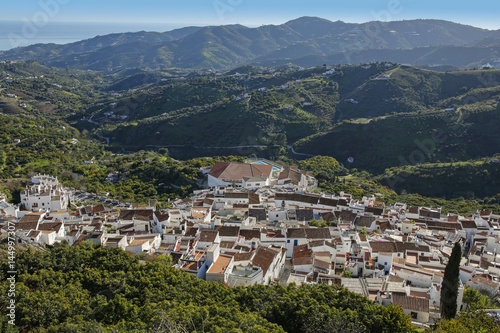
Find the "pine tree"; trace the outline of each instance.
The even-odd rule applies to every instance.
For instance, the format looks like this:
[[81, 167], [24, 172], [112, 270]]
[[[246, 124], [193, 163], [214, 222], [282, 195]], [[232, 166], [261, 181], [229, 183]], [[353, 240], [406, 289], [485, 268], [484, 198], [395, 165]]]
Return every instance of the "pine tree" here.
[[441, 293], [441, 315], [442, 319], [451, 319], [455, 317], [457, 309], [457, 302], [459, 283], [459, 268], [462, 254], [460, 245], [457, 241], [454, 246], [450, 257], [445, 269], [444, 276], [442, 284]]

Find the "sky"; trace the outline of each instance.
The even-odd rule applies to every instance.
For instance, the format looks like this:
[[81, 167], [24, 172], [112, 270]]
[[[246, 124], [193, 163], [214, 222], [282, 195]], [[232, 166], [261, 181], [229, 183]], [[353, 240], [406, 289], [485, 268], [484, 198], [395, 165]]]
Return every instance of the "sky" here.
[[397, 20], [423, 18], [442, 19], [492, 29], [500, 29], [500, 20], [496, 19], [500, 11], [500, 1], [476, 0], [472, 2], [443, 0], [291, 0], [285, 1], [277, 0], [141, 0], [22, 0], [20, 1], [3, 1], [0, 16], [0, 21], [29, 21], [41, 24], [47, 21], [78, 22], [141, 23], [155, 24], [159, 23], [170, 26], [181, 27], [187, 25], [200, 25], [241, 24], [251, 26], [258, 26], [264, 24], [279, 24], [301, 16], [316, 16], [336, 21], [341, 20], [347, 22], [363, 22], [377, 20]]

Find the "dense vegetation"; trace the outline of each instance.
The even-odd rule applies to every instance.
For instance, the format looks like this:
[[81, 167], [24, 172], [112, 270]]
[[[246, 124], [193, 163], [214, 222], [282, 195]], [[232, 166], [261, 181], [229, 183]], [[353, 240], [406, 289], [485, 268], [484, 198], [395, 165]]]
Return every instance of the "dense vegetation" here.
[[[118, 126], [108, 123], [106, 135], [115, 138], [115, 144], [135, 147], [147, 145], [178, 145], [207, 147], [220, 146], [259, 145], [274, 145], [276, 135], [285, 134], [288, 142], [293, 142], [303, 137], [328, 129], [335, 115], [335, 107], [339, 99], [337, 83], [316, 78], [322, 68], [303, 73], [307, 80], [290, 84], [285, 90], [280, 87], [293, 79], [292, 73], [286, 72], [280, 77], [262, 73], [250, 78], [223, 77], [215, 79], [203, 78], [193, 78], [188, 82], [176, 81], [134, 96], [121, 99], [112, 110], [116, 113], [125, 115], [134, 120]], [[255, 90], [245, 98], [244, 93], [252, 86]], [[110, 110], [101, 109], [100, 114]], [[264, 92], [255, 89], [266, 88]]]
[[396, 191], [400, 192], [405, 191], [409, 193], [418, 193], [430, 196], [450, 198], [465, 197], [463, 198], [486, 197], [496, 197], [500, 187], [500, 164], [496, 162], [498, 155], [494, 158], [487, 158], [462, 162], [439, 163], [397, 167], [387, 169], [383, 175], [376, 179], [383, 184], [385, 183]]
[[0, 178], [8, 178], [18, 174], [23, 174], [45, 167], [56, 168], [71, 165], [95, 158], [99, 159], [109, 154], [104, 151], [101, 145], [96, 145], [77, 130], [62, 122], [56, 122], [41, 118], [34, 118], [23, 116], [17, 117], [0, 115], [0, 127], [2, 131], [0, 135]]
[[379, 172], [391, 167], [434, 162], [451, 162], [495, 155], [500, 144], [500, 135], [493, 124], [500, 122], [500, 112], [494, 105], [477, 106], [473, 109], [464, 108], [457, 112], [436, 111], [419, 114], [404, 115], [400, 114], [373, 119], [345, 121], [334, 128], [331, 132], [318, 134], [300, 141], [296, 145], [298, 151], [311, 154], [319, 154], [335, 156], [339, 161], [345, 161], [351, 156], [355, 158], [353, 167]]
[[475, 332], [487, 333], [488, 332], [500, 332], [500, 329], [496, 321], [484, 312], [468, 311], [466, 312], [461, 312], [455, 319], [449, 320], [443, 320], [439, 322], [431, 328], [425, 331], [427, 332], [450, 333]]
[[[293, 67], [276, 70], [252, 66], [238, 67], [224, 76], [208, 72], [189, 73], [181, 70], [149, 71], [135, 69], [95, 72], [53, 68], [36, 62], [0, 63], [5, 89], [0, 89], [1, 127], [6, 129], [0, 134], [0, 178], [27, 177], [33, 172], [45, 172], [60, 176], [65, 183], [94, 192], [109, 192], [110, 196], [142, 202], [153, 196], [162, 200], [187, 194], [197, 186], [197, 168], [227, 155], [255, 155], [283, 161], [312, 172], [320, 180], [323, 189], [337, 193], [344, 190], [359, 198], [366, 194], [383, 194], [385, 202], [406, 201], [410, 204], [442, 206], [444, 210], [466, 213], [482, 208], [497, 210], [500, 199], [498, 195], [499, 164], [492, 162], [500, 143], [496, 123], [500, 114], [498, 105], [500, 71], [489, 70], [441, 73], [388, 63], [375, 63], [358, 66], [337, 66], [334, 73], [323, 75], [330, 67], [321, 66], [300, 70]], [[300, 152], [321, 155], [311, 160], [291, 152], [290, 145]], [[8, 185], [13, 193], [20, 185], [9, 180], [0, 186]], [[107, 175], [117, 172], [119, 181], [105, 182]], [[122, 155], [126, 150], [137, 151], [141, 149], [150, 151]], [[347, 167], [341, 171], [333, 157]], [[200, 162], [198, 156], [214, 156]], [[98, 164], [83, 165], [92, 160]], [[354, 163], [346, 162], [352, 155]]]
[[[185, 332], [189, 331], [212, 332], [412, 332], [413, 328], [409, 319], [399, 307], [377, 305], [366, 298], [336, 286], [321, 285], [297, 287], [293, 284], [287, 287], [258, 285], [246, 288], [232, 288], [216, 283], [209, 283], [172, 268], [157, 260], [143, 264], [120, 249], [103, 249], [89, 242], [77, 247], [62, 246], [42, 251], [25, 250], [17, 252], [16, 263], [18, 272], [16, 288], [16, 329], [10, 331], [63, 332], [141, 332], [151, 329], [160, 332]], [[4, 330], [8, 327], [6, 313], [8, 283], [4, 275], [7, 270], [7, 260], [3, 257], [1, 263], [1, 319]]]

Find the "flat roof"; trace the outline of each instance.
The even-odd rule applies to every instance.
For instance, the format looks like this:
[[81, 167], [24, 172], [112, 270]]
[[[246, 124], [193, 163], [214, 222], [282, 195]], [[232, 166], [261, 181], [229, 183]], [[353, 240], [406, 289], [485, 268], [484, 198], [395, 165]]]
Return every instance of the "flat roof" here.
[[216, 263], [215, 261], [207, 272], [208, 273], [216, 274], [220, 274], [224, 273], [232, 258], [231, 256], [220, 255], [216, 261]]

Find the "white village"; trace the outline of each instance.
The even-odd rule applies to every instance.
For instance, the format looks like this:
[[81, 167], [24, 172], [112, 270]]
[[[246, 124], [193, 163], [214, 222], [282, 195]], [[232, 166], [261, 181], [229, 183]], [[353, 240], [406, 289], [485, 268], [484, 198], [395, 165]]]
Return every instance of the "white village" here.
[[15, 223], [17, 243], [50, 246], [61, 242], [75, 247], [85, 241], [91, 241], [103, 247], [117, 247], [135, 255], [169, 255], [175, 267], [201, 279], [218, 282], [232, 287], [258, 284], [271, 285], [333, 284], [343, 286], [382, 305], [399, 304], [415, 323], [428, 324], [438, 321], [440, 316], [440, 295], [444, 270], [455, 243], [460, 243], [463, 253], [460, 268], [460, 282], [456, 311], [465, 309], [462, 300], [465, 286], [497, 295], [500, 287], [500, 216], [488, 211], [476, 211], [464, 216], [441, 213], [441, 208], [411, 207], [399, 202], [389, 207], [372, 195], [357, 200], [347, 193], [322, 193], [317, 190], [317, 180], [309, 173], [292, 166], [287, 168], [267, 160], [253, 164], [218, 162], [212, 167], [199, 170], [205, 177], [206, 188], [196, 191], [189, 197], [170, 201], [168, 208], [158, 208], [152, 199], [148, 205], [133, 205], [111, 200], [92, 205], [76, 205], [81, 192], [62, 186], [56, 177], [36, 174], [21, 195], [21, 205], [15, 206], [0, 198], [0, 220], [4, 236], [9, 223]]

